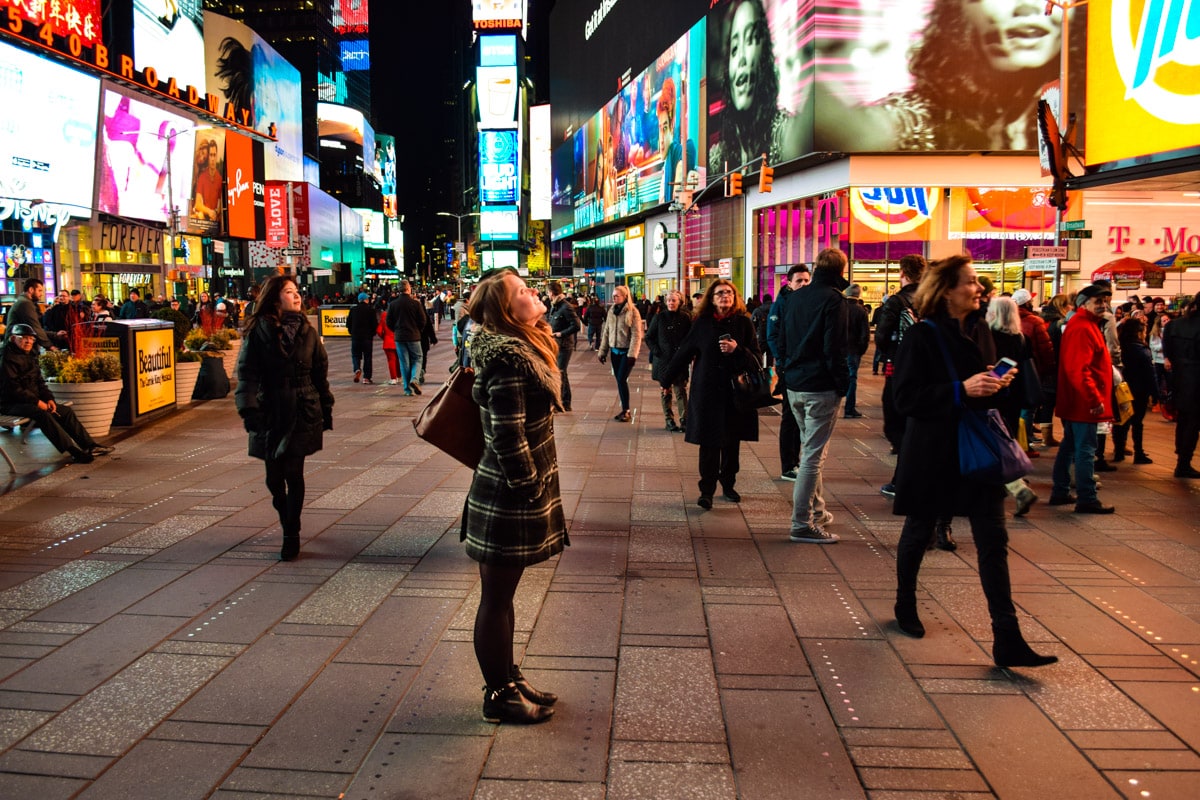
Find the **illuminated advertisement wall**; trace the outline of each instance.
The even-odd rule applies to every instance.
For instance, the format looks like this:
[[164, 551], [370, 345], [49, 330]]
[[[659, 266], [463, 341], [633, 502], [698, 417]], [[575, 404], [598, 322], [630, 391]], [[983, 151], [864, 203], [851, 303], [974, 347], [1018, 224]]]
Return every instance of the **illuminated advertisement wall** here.
[[202, 91], [206, 85], [205, 57], [203, 25], [204, 14], [202, 0], [134, 0], [134, 45], [135, 67], [138, 71], [150, 66], [163, 75], [173, 76], [181, 87], [193, 86]]
[[[317, 103], [318, 131], [321, 149], [335, 152], [348, 159], [363, 161], [364, 138], [367, 126], [362, 112], [347, 106], [327, 103]], [[372, 147], [372, 161], [374, 156], [374, 151]]]
[[376, 134], [376, 175], [383, 195], [384, 215], [394, 220], [398, 215], [398, 207], [396, 183], [396, 156], [395, 137], [384, 134]]
[[249, 239], [257, 238], [258, 201], [255, 195], [255, 143], [247, 137], [230, 131], [225, 133], [225, 152], [227, 232], [230, 237]]
[[100, 86], [100, 80], [0, 42], [0, 107], [11, 110], [29, 108], [31, 113], [0, 113], [0, 195], [74, 205], [71, 211], [86, 217], [92, 202]]
[[363, 124], [362, 159], [362, 164], [364, 172], [368, 175], [374, 175], [377, 169], [376, 158], [376, 139], [374, 129], [364, 118]]
[[190, 178], [191, 191], [188, 209], [186, 230], [190, 233], [214, 237], [223, 235], [225, 231], [224, 221], [227, 202], [225, 187], [225, 152], [226, 130], [218, 128], [196, 130], [191, 137], [194, 141], [194, 158]]
[[705, 20], [700, 21], [633, 79], [554, 152], [555, 179], [552, 239], [557, 239], [670, 201], [693, 169], [697, 172], [700, 186], [705, 183], [706, 159], [698, 148], [705, 140], [706, 119], [702, 91], [705, 75]]
[[523, 37], [527, 23], [527, 0], [472, 0], [472, 18], [475, 27], [480, 30], [499, 29], [520, 29]]
[[549, 105], [530, 106], [529, 114], [530, 128], [530, 172], [531, 218], [535, 220], [550, 220], [552, 212], [551, 117], [551, 110]]
[[274, 180], [304, 180], [301, 86], [300, 73], [264, 40], [242, 23], [208, 11], [204, 26], [206, 91], [221, 98], [221, 107], [228, 100], [240, 107], [252, 108], [260, 132], [265, 132], [271, 121], [276, 123], [277, 141], [267, 145], [265, 156], [266, 178]]
[[480, 127], [487, 128], [516, 127], [517, 103], [519, 92], [518, 70], [515, 66], [507, 66], [477, 67], [478, 106]]
[[33, 23], [39, 27], [49, 23], [54, 34], [58, 36], [78, 36], [83, 47], [91, 47], [100, 41], [102, 36], [102, 16], [100, 0], [43, 0], [39, 2], [28, 0], [21, 2], [14, 0], [9, 6], [9, 14]]
[[480, 201], [484, 206], [517, 205], [520, 198], [520, 143], [517, 129], [502, 130], [486, 130], [480, 132], [480, 170], [479, 185]]
[[[183, 133], [194, 127], [193, 121], [161, 108], [107, 89], [103, 93], [103, 122], [101, 130], [101, 159], [97, 206], [100, 211], [132, 218], [166, 223], [169, 219], [172, 206], [179, 208], [181, 217], [185, 218], [190, 208], [194, 157], [193, 134]], [[175, 194], [172, 200], [167, 197], [169, 185]]]
[[[1045, 4], [964, 2], [945, 0], [881, 0], [870, 4], [816, 2], [816, 67], [814, 148], [819, 151], [1030, 151], [1037, 150], [1036, 101], [1045, 85], [1059, 78], [1062, 38], [1062, 11], [1056, 8], [1047, 16]], [[1076, 10], [1072, 19], [1073, 40], [1082, 48], [1084, 11]], [[1072, 70], [1072, 86], [1078, 89], [1084, 74], [1082, 63]]]
[[1118, 0], [1091, 5], [1088, 21], [1087, 145], [1085, 154], [1088, 165], [1153, 154], [1200, 145], [1200, 102], [1197, 43], [1200, 39], [1200, 7], [1193, 1], [1188, 16], [1182, 13], [1182, 3], [1138, 3]]
[[368, 0], [336, 0], [333, 4], [333, 23], [336, 31], [341, 34], [352, 33], [369, 33], [369, 5]]
[[370, 67], [370, 52], [369, 39], [349, 39], [339, 42], [342, 67], [344, 71], [368, 71]]

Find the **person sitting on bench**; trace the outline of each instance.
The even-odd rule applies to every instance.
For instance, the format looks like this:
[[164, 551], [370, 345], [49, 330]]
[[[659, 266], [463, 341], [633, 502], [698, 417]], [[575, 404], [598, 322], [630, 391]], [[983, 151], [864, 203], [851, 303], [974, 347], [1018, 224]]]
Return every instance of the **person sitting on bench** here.
[[57, 405], [52, 394], [41, 375], [37, 355], [33, 352], [37, 333], [28, 325], [21, 323], [12, 326], [9, 337], [0, 355], [0, 413], [29, 418], [39, 426], [48, 440], [61, 452], [69, 453], [76, 463], [91, 463], [96, 455], [106, 455], [114, 449], [96, 442], [77, 419], [71, 408]]

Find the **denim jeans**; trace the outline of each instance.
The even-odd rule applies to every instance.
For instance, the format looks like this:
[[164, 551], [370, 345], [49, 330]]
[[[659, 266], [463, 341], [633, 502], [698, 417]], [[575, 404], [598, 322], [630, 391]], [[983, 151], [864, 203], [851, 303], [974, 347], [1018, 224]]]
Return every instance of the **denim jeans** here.
[[351, 340], [351, 355], [354, 370], [357, 372], [361, 367], [363, 375], [367, 380], [371, 380], [373, 376], [373, 361], [372, 344], [372, 340], [360, 341]]
[[628, 380], [636, 361], [625, 354], [610, 353], [612, 369], [617, 385], [618, 393], [622, 411], [628, 411], [630, 407], [630, 395]]
[[400, 369], [402, 385], [406, 393], [411, 392], [411, 387], [420, 368], [422, 354], [421, 341], [396, 341], [396, 348]]
[[1052, 495], [1064, 497], [1069, 494], [1070, 466], [1074, 463], [1078, 502], [1084, 504], [1093, 503], [1098, 500], [1094, 469], [1094, 464], [1097, 446], [1097, 423], [1063, 421], [1063, 434], [1052, 472], [1053, 482]]
[[856, 411], [856, 398], [857, 380], [859, 369], [862, 359], [862, 355], [846, 355], [849, 374], [849, 381], [847, 393], [845, 397], [845, 409], [848, 411]]
[[794, 532], [812, 526], [814, 515], [820, 515], [824, 510], [823, 491], [821, 471], [825, 458], [828, 444], [832, 436], [841, 400], [834, 391], [816, 392], [795, 392], [789, 389], [786, 394], [800, 432], [801, 449], [793, 495], [793, 510], [791, 528]]

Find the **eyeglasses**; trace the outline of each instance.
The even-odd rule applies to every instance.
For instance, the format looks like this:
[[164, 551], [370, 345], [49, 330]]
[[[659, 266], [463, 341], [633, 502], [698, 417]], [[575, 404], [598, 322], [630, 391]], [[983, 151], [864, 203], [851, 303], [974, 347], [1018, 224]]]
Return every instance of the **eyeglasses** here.
[[723, 290], [718, 290], [713, 292], [713, 296], [732, 296], [736, 293], [732, 290], [725, 289]]

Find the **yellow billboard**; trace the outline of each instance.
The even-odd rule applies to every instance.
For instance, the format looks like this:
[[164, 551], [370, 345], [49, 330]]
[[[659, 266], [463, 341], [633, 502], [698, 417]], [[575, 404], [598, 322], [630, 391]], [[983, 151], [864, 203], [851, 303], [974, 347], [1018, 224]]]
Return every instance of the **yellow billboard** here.
[[1113, 0], [1088, 5], [1088, 34], [1086, 162], [1091, 165], [1200, 145], [1200, 65], [1196, 58], [1199, 39], [1196, 28], [1200, 8], [1192, 6], [1190, 14], [1181, 13], [1181, 0]]
[[321, 307], [319, 311], [320, 321], [320, 335], [324, 337], [332, 336], [339, 337], [348, 337], [347, 318], [351, 307]]
[[158, 329], [132, 329], [132, 350], [134, 357], [135, 399], [135, 417], [175, 404], [176, 394], [174, 348], [174, 328], [167, 327]]

